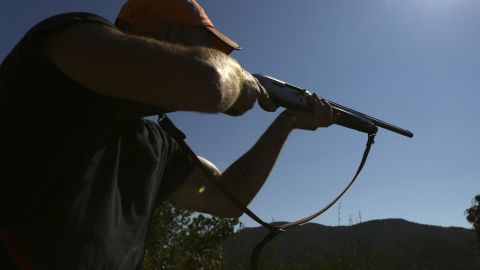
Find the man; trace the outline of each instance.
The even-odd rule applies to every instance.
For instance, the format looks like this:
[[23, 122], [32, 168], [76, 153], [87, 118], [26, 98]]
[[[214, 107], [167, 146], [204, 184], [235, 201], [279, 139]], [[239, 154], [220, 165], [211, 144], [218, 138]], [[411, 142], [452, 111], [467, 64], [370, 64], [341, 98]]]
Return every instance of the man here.
[[[214, 27], [201, 7], [194, 0], [130, 0], [123, 7], [115, 25], [93, 14], [73, 13], [54, 16], [40, 23], [30, 30], [3, 62], [0, 71], [0, 90], [2, 94], [2, 122], [6, 128], [2, 140], [2, 148], [8, 160], [4, 163], [1, 194], [0, 223], [1, 239], [20, 269], [140, 269], [150, 217], [154, 208], [166, 201], [188, 209], [225, 217], [238, 217], [243, 213], [221, 193], [208, 185], [207, 177], [214, 177], [246, 205], [251, 201], [266, 179], [290, 131], [295, 128], [313, 130], [331, 125], [334, 121], [330, 106], [323, 100], [312, 96], [313, 112], [287, 111], [280, 114], [254, 146], [222, 173], [207, 159], [199, 157], [209, 176], [203, 171], [168, 132], [155, 123], [142, 119], [145, 115], [173, 111], [195, 111], [240, 116], [258, 102], [266, 111], [274, 111], [275, 107], [258, 81], [227, 54], [240, 47]], [[206, 192], [198, 193], [200, 186], [207, 186]]]

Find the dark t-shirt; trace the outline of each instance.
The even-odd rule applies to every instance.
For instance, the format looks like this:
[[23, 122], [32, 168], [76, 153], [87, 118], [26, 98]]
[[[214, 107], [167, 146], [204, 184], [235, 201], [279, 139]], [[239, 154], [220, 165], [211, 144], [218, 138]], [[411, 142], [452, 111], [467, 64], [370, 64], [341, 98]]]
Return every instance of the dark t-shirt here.
[[90, 91], [60, 72], [42, 50], [42, 40], [49, 35], [66, 29], [76, 23], [93, 22], [114, 27], [109, 21], [95, 15], [84, 13], [70, 13], [51, 17], [32, 28], [4, 60], [0, 68], [0, 116], [2, 128], [0, 144], [2, 152], [0, 198], [0, 236], [10, 252], [23, 269], [136, 269], [141, 267], [150, 216], [153, 209], [157, 206], [187, 178], [193, 167], [193, 162], [169, 134], [153, 122], [142, 119], [143, 106], [133, 102], [101, 96]]

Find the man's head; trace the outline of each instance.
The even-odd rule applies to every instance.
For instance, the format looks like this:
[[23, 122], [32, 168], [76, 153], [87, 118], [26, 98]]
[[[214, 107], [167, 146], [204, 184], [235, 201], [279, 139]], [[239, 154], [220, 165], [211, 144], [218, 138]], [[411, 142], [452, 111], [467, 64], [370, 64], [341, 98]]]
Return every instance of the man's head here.
[[202, 8], [193, 0], [127, 0], [120, 12], [115, 23], [121, 30], [132, 34], [152, 37], [161, 40], [177, 43], [189, 46], [197, 45], [215, 48], [228, 54], [233, 50], [242, 48], [238, 44], [216, 29]]

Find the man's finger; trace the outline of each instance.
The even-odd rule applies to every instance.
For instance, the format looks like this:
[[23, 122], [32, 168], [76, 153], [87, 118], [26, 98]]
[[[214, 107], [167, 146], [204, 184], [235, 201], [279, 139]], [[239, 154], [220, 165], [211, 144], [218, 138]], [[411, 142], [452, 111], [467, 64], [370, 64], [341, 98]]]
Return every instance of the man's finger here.
[[270, 98], [267, 92], [263, 86], [257, 81], [258, 89], [260, 91], [256, 92], [258, 93], [257, 99], [260, 106], [260, 107], [266, 111], [273, 112], [278, 108]]

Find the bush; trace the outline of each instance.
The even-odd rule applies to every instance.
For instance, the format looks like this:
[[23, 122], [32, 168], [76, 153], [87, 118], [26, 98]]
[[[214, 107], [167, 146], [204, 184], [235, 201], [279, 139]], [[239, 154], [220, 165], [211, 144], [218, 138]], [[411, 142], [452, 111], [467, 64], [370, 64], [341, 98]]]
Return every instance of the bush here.
[[226, 238], [234, 234], [236, 226], [239, 225], [238, 219], [229, 219], [225, 218], [211, 217], [177, 208], [170, 204], [164, 204], [163, 206], [155, 210], [151, 222], [149, 237], [143, 265], [145, 270], [151, 270], [204, 269], [213, 270], [222, 268], [223, 258], [223, 243]]

